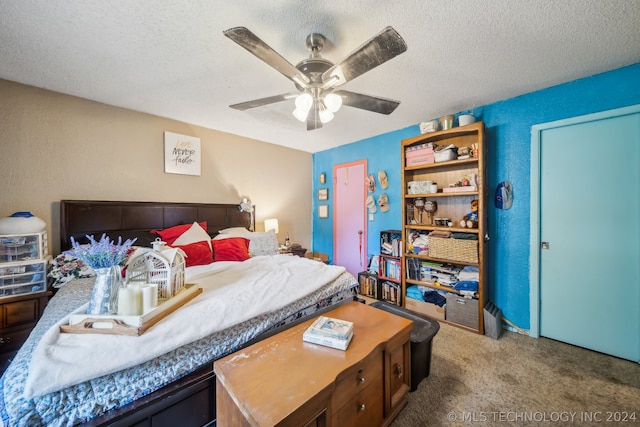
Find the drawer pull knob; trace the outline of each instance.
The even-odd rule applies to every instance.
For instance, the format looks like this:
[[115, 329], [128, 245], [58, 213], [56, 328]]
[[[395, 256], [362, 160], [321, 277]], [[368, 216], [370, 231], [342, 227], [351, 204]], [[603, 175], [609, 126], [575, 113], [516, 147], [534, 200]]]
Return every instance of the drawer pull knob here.
[[403, 373], [403, 370], [402, 365], [398, 364], [396, 364], [395, 367], [395, 373], [398, 378], [402, 377]]
[[358, 380], [358, 383], [363, 384], [365, 383], [365, 379], [364, 377], [360, 377]]
[[366, 408], [364, 403], [363, 403], [359, 405], [358, 410], [361, 412], [365, 410]]
[[8, 337], [0, 337], [0, 344], [3, 344], [8, 343], [12, 340]]

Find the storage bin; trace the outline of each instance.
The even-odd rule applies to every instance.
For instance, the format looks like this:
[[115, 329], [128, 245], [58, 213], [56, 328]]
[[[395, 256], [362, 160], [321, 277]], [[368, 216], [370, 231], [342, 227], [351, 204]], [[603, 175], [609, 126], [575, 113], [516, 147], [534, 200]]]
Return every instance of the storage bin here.
[[479, 324], [478, 301], [477, 299], [467, 298], [451, 293], [447, 293], [446, 298], [446, 320], [450, 321], [476, 329], [478, 329]]
[[469, 240], [449, 238], [429, 237], [429, 256], [435, 258], [446, 260], [456, 261], [470, 263], [478, 263], [478, 240]]
[[307, 251], [305, 254], [305, 257], [311, 259], [322, 262], [326, 264], [328, 264], [329, 263], [327, 254], [318, 252], [311, 252]]
[[438, 131], [439, 127], [439, 123], [435, 120], [431, 120], [431, 121], [419, 123], [420, 133], [423, 134]]
[[48, 253], [47, 232], [38, 232], [40, 233], [7, 235], [0, 235], [0, 263], [10, 263], [31, 260], [44, 259]]
[[408, 194], [426, 194], [431, 192], [432, 181], [409, 181], [407, 184], [407, 190]]
[[448, 148], [443, 150], [434, 152], [434, 158], [435, 162], [441, 162], [453, 160], [457, 159], [457, 151], [453, 148]]
[[397, 306], [381, 301], [370, 305], [374, 307], [411, 320], [414, 322], [410, 337], [411, 355], [411, 386], [410, 391], [415, 391], [419, 383], [430, 374], [430, 370], [432, 349], [432, 341], [439, 330], [440, 326], [437, 321], [423, 317]]
[[48, 269], [51, 257], [47, 255], [44, 259], [33, 261], [23, 261], [1, 264], [0, 267], [0, 298], [39, 292], [47, 290], [47, 277]]
[[434, 163], [435, 161], [434, 152], [431, 144], [421, 144], [421, 145], [405, 148], [405, 156], [406, 166], [415, 166], [425, 164]]
[[417, 300], [412, 298], [407, 297], [405, 303], [405, 307], [410, 310], [427, 316], [439, 320], [445, 320], [445, 315], [446, 311], [445, 307], [441, 307], [435, 304]]

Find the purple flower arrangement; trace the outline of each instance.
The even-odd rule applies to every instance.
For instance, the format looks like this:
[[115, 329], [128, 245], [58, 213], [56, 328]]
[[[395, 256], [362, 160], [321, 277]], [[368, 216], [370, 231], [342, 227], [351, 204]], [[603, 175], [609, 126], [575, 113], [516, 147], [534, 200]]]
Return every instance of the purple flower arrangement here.
[[126, 258], [128, 252], [131, 248], [136, 239], [127, 239], [124, 243], [120, 236], [116, 245], [106, 234], [103, 234], [99, 241], [96, 241], [93, 236], [87, 236], [89, 243], [85, 245], [80, 244], [71, 236], [72, 249], [68, 252], [76, 257], [95, 270], [104, 268], [108, 268], [123, 264]]

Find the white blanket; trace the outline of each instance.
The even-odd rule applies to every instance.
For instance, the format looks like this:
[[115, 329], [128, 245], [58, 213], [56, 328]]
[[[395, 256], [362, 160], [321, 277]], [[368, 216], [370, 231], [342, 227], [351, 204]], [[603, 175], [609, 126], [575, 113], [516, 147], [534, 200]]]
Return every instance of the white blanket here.
[[68, 315], [47, 331], [34, 350], [25, 387], [24, 397], [29, 399], [139, 364], [206, 336], [247, 320], [253, 317], [279, 309], [333, 281], [346, 270], [342, 267], [332, 266], [295, 256], [277, 255], [255, 257], [240, 263], [227, 262], [187, 268], [187, 283], [196, 283], [204, 289], [203, 293], [164, 319], [140, 336], [136, 336], [60, 333], [59, 326], [69, 322]]

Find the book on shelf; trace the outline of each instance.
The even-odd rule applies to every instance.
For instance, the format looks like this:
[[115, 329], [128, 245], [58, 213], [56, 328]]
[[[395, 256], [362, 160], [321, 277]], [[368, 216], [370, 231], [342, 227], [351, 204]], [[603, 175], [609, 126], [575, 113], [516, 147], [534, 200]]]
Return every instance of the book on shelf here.
[[402, 253], [402, 239], [401, 241], [402, 231], [400, 230], [385, 230], [381, 232], [380, 237], [381, 242], [380, 246], [380, 250], [383, 255], [393, 256], [400, 257]]
[[353, 337], [353, 330], [348, 334], [345, 339], [342, 339], [329, 336], [319, 335], [308, 330], [303, 334], [303, 339], [304, 341], [329, 347], [341, 350], [346, 350], [348, 347]]
[[378, 296], [378, 279], [377, 275], [370, 273], [366, 272], [362, 272], [358, 274], [359, 288], [358, 292], [363, 295], [375, 298], [379, 297]]
[[398, 305], [400, 302], [401, 288], [400, 284], [395, 283], [387, 281], [382, 283], [382, 300], [384, 300]]
[[401, 264], [399, 260], [389, 259], [385, 259], [381, 266], [381, 275], [392, 279], [401, 280]]

